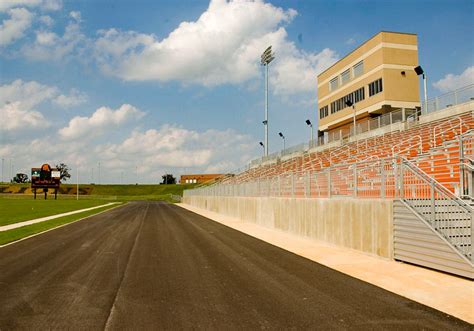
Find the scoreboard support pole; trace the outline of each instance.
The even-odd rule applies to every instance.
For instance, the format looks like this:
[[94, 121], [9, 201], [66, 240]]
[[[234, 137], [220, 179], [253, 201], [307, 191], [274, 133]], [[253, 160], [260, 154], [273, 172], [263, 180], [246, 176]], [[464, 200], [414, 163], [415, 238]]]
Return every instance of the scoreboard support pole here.
[[58, 191], [56, 188], [54, 192], [55, 196], [55, 200], [57, 200], [57, 191]]
[[35, 201], [36, 199], [36, 188], [34, 188], [33, 190], [34, 196]]

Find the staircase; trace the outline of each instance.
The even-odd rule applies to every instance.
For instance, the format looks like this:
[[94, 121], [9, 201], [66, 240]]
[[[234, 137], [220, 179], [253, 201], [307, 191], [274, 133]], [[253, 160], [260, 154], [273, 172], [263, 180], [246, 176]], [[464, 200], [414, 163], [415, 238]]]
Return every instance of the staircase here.
[[425, 266], [436, 269], [474, 279], [473, 230], [474, 212], [472, 199], [466, 200], [460, 199], [449, 190], [406, 159], [402, 159], [400, 163], [400, 199], [395, 201], [394, 212], [394, 255], [396, 259]]

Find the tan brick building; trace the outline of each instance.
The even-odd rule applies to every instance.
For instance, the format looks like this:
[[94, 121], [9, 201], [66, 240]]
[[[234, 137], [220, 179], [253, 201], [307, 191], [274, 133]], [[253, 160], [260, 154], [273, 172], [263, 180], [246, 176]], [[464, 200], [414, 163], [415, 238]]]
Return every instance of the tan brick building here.
[[181, 175], [180, 180], [180, 184], [190, 184], [195, 183], [199, 184], [204, 183], [215, 180], [215, 179], [223, 176], [223, 174], [191, 174], [187, 175]]
[[[347, 135], [351, 132], [353, 120], [354, 108], [356, 113], [357, 127], [362, 123], [386, 113], [396, 110], [403, 110], [403, 115], [413, 113], [420, 105], [418, 76], [413, 70], [418, 64], [418, 55], [417, 36], [413, 34], [382, 31], [371, 38], [322, 73], [317, 77], [318, 97], [319, 136], [337, 131]], [[351, 100], [353, 107], [345, 105], [345, 100]]]

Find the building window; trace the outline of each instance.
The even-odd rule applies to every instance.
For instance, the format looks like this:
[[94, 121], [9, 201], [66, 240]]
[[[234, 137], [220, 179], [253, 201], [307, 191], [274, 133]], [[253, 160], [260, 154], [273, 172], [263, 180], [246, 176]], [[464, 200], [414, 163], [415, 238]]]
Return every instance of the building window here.
[[323, 106], [325, 107], [320, 108], [320, 118], [323, 118], [328, 116], [329, 115], [328, 112], [328, 106]]
[[354, 64], [353, 71], [353, 76], [354, 78], [359, 76], [363, 74], [364, 68], [364, 63], [365, 62], [361, 61], [360, 62], [355, 65]]
[[369, 86], [369, 97], [370, 97], [383, 91], [382, 80], [382, 78], [379, 79], [373, 82], [369, 83], [368, 88]]
[[346, 84], [348, 81], [349, 83], [350, 77], [350, 69], [348, 69], [342, 73], [341, 76], [341, 85]]
[[331, 80], [330, 81], [330, 91], [332, 91], [338, 88], [339, 86], [339, 81], [338, 77], [336, 77]]
[[358, 89], [339, 99], [331, 103], [331, 114], [333, 114], [347, 107], [348, 106], [344, 103], [348, 100], [349, 100], [354, 104], [355, 104], [365, 99], [365, 91], [364, 87], [362, 87]]

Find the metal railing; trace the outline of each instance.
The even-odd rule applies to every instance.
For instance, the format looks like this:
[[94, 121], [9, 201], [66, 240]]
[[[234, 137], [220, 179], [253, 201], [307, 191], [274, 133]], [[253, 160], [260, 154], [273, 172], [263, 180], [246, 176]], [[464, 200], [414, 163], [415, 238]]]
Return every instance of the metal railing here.
[[469, 85], [461, 88], [447, 93], [428, 100], [426, 104], [423, 101], [422, 110], [422, 114], [426, 114], [450, 107], [459, 104], [474, 100], [474, 83]]
[[465, 202], [405, 158], [399, 157], [364, 161], [346, 165], [334, 165], [318, 171], [309, 170], [302, 172], [294, 172], [254, 181], [236, 184], [219, 184], [184, 191], [185, 196], [279, 197], [296, 198], [327, 198], [342, 197], [365, 198], [399, 198], [404, 201], [462, 254], [472, 260], [471, 242], [473, 226], [474, 210]]
[[458, 250], [462, 254], [472, 262], [474, 257], [472, 243], [473, 233], [474, 211], [471, 206], [458, 197], [409, 161], [405, 159], [400, 159], [399, 166], [398, 190], [400, 198], [408, 204], [413, 209], [440, 234]]

